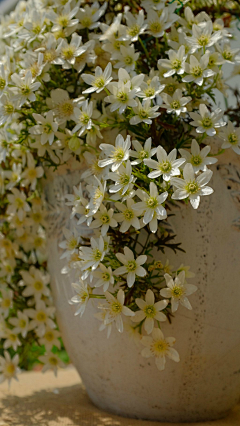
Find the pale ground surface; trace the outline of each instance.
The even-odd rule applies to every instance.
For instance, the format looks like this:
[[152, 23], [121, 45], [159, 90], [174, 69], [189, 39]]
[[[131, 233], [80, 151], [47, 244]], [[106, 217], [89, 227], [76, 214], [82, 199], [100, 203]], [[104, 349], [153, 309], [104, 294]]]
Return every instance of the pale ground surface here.
[[[90, 401], [75, 369], [72, 368], [60, 371], [56, 379], [51, 371], [44, 374], [37, 372], [25, 373], [21, 374], [19, 382], [14, 381], [9, 391], [7, 382], [0, 386], [0, 426], [105, 426], [170, 426], [170, 424], [144, 421], [122, 418], [102, 411], [96, 408]], [[203, 423], [190, 423], [187, 425], [196, 426], [240, 426], [240, 406], [237, 406], [227, 418], [218, 421]], [[178, 426], [175, 422], [172, 426]]]

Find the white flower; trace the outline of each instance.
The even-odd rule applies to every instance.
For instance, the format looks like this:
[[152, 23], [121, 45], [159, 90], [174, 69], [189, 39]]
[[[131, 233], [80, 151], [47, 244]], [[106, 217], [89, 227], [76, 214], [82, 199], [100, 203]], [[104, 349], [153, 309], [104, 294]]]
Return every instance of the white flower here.
[[145, 255], [138, 256], [135, 260], [134, 255], [134, 254], [128, 247], [124, 247], [124, 255], [121, 253], [116, 253], [116, 255], [117, 259], [125, 266], [122, 266], [114, 270], [114, 275], [118, 275], [116, 276], [127, 274], [127, 281], [128, 287], [132, 287], [135, 281], [136, 277], [136, 275], [142, 277], [144, 277], [147, 273], [146, 271], [141, 265], [145, 263], [147, 259], [147, 256]]
[[229, 121], [227, 126], [218, 134], [219, 138], [220, 138], [224, 141], [222, 145], [222, 149], [232, 148], [235, 153], [240, 154], [240, 128], [234, 127], [234, 126], [231, 121]]
[[192, 29], [192, 36], [190, 37], [186, 37], [186, 39], [189, 45], [196, 51], [197, 49], [209, 47], [213, 45], [221, 38], [222, 38], [222, 34], [221, 31], [218, 31], [213, 34], [212, 35], [213, 29], [212, 20], [208, 20], [204, 25], [205, 26], [193, 24]]
[[93, 270], [97, 269], [100, 263], [103, 259], [105, 255], [104, 245], [104, 241], [101, 235], [98, 239], [91, 238], [91, 247], [85, 247], [81, 246], [79, 252], [79, 257], [83, 260], [85, 261], [82, 270], [86, 270], [86, 269], [90, 268]]
[[190, 83], [188, 82], [193, 82], [200, 86], [203, 84], [204, 78], [212, 77], [215, 73], [212, 69], [208, 69], [209, 59], [210, 52], [206, 52], [199, 61], [196, 57], [197, 56], [191, 55], [190, 58], [190, 64], [189, 64], [185, 62], [184, 69], [185, 67], [185, 72], [190, 75], [188, 75], [182, 78], [182, 81], [185, 82]]
[[189, 310], [193, 309], [187, 297], [197, 291], [197, 286], [190, 284], [185, 284], [185, 271], [181, 271], [176, 277], [175, 282], [169, 274], [165, 274], [164, 277], [166, 281], [167, 287], [160, 290], [160, 295], [166, 298], [171, 298], [171, 308], [173, 313], [176, 312], [179, 306], [179, 303]]
[[[7, 290], [1, 289], [0, 306], [0, 315], [4, 315], [3, 316], [5, 319], [7, 317], [9, 313], [9, 309], [12, 308], [13, 304], [13, 291], [11, 290]], [[2, 265], [1, 266], [2, 268]]]
[[232, 49], [229, 43], [230, 42], [226, 43], [225, 43], [221, 46], [218, 44], [216, 44], [216, 48], [217, 50], [221, 55], [224, 63], [226, 62], [232, 64], [236, 63], [236, 62], [238, 58], [236, 56], [238, 52], [239, 54], [240, 48], [238, 48]]
[[153, 331], [154, 325], [154, 320], [161, 321], [166, 321], [167, 318], [165, 314], [161, 312], [168, 304], [168, 300], [161, 300], [155, 303], [155, 298], [154, 294], [152, 290], [148, 289], [146, 293], [145, 300], [139, 298], [135, 299], [135, 302], [140, 309], [139, 311], [135, 312], [135, 316], [131, 320], [139, 323], [143, 321], [145, 331], [149, 334]]
[[36, 189], [37, 179], [41, 178], [43, 176], [44, 172], [43, 168], [41, 166], [37, 166], [33, 157], [32, 154], [28, 153], [27, 152], [28, 166], [27, 168], [26, 166], [22, 174], [23, 181], [22, 182], [22, 186], [28, 186], [29, 184], [31, 189], [34, 190]]
[[129, 46], [126, 47], [121, 45], [120, 48], [120, 53], [116, 54], [115, 58], [118, 62], [115, 63], [114, 67], [117, 68], [123, 68], [127, 71], [133, 71], [135, 68], [135, 64], [139, 57], [140, 53], [136, 53], [133, 45]]
[[33, 266], [31, 266], [29, 270], [29, 272], [24, 270], [20, 271], [20, 273], [23, 279], [25, 285], [27, 286], [22, 293], [24, 297], [34, 296], [36, 300], [42, 299], [41, 298], [42, 294], [43, 295], [47, 297], [51, 294], [47, 286], [50, 282], [50, 278], [48, 274], [44, 274], [38, 269]]
[[53, 32], [61, 31], [64, 27], [65, 33], [65, 35], [68, 36], [71, 34], [73, 28], [78, 24], [79, 20], [75, 18], [76, 19], [71, 19], [76, 15], [79, 10], [79, 6], [77, 6], [73, 8], [71, 8], [69, 1], [63, 8], [56, 13], [52, 10], [47, 14], [48, 19], [54, 24], [51, 29], [52, 33]]
[[82, 54], [85, 50], [85, 48], [81, 46], [82, 39], [83, 38], [76, 33], [72, 34], [71, 42], [68, 44], [66, 40], [67, 39], [62, 39], [60, 42], [56, 51], [57, 56], [59, 57], [54, 61], [59, 65], [61, 65], [63, 69], [71, 69], [74, 64], [75, 64], [76, 60], [76, 58]]
[[143, 100], [143, 104], [138, 100], [137, 99], [138, 105], [135, 107], [133, 107], [133, 111], [135, 114], [130, 120], [130, 124], [132, 125], [136, 125], [142, 122], [147, 124], [151, 124], [153, 119], [159, 116], [160, 112], [159, 113], [155, 112], [159, 109], [159, 105], [152, 107], [151, 106], [151, 101], [152, 100], [148, 99], [147, 100]]
[[158, 328], [154, 328], [152, 333], [152, 337], [148, 336], [142, 336], [141, 342], [145, 347], [141, 353], [143, 357], [149, 358], [154, 356], [157, 367], [160, 371], [164, 370], [166, 361], [166, 356], [176, 362], [179, 362], [180, 360], [178, 352], [172, 347], [176, 340], [172, 337], [164, 338], [162, 331]]
[[122, 163], [128, 160], [129, 156], [129, 151], [131, 144], [130, 140], [130, 136], [127, 136], [125, 142], [123, 137], [120, 133], [116, 138], [115, 142], [115, 146], [108, 144], [101, 144], [99, 147], [104, 153], [108, 158], [107, 158], [103, 160], [99, 160], [99, 163], [98, 163], [100, 167], [104, 167], [112, 164], [111, 168], [114, 173], [118, 168], [119, 168]]
[[111, 172], [108, 174], [108, 178], [114, 181], [115, 181], [115, 185], [111, 185], [109, 188], [109, 192], [111, 193], [115, 193], [121, 191], [121, 195], [123, 195], [128, 191], [130, 186], [135, 180], [134, 176], [132, 174], [132, 169], [130, 161], [128, 160], [127, 162], [122, 164], [115, 173]]
[[92, 291], [91, 287], [86, 283], [84, 283], [80, 278], [79, 282], [81, 283], [72, 283], [72, 286], [76, 293], [76, 295], [72, 297], [70, 301], [68, 302], [71, 304], [77, 304], [77, 310], [74, 315], [76, 316], [76, 315], [80, 314], [80, 318], [82, 316], [84, 312], [89, 299], [90, 295]]
[[96, 183], [95, 185], [88, 185], [87, 188], [91, 196], [90, 202], [86, 205], [86, 208], [90, 211], [85, 215], [88, 217], [93, 215], [97, 212], [101, 205], [104, 199], [106, 186], [106, 180], [103, 185], [96, 176], [94, 176]]
[[51, 352], [49, 353], [38, 357], [38, 358], [40, 362], [44, 363], [44, 365], [42, 369], [42, 373], [43, 373], [50, 369], [51, 371], [52, 369], [56, 377], [57, 375], [57, 370], [59, 367], [64, 368], [65, 366], [65, 365], [56, 354], [55, 354]]
[[17, 351], [19, 346], [23, 345], [22, 344], [19, 339], [16, 333], [15, 334], [12, 329], [11, 331], [8, 327], [6, 330], [6, 335], [5, 333], [4, 339], [6, 339], [4, 342], [3, 347], [4, 349], [13, 348], [14, 351]]
[[60, 332], [54, 329], [52, 329], [48, 327], [46, 327], [45, 333], [42, 338], [39, 339], [39, 343], [42, 345], [44, 345], [47, 351], [49, 351], [51, 350], [53, 346], [55, 346], [59, 349], [61, 348], [61, 344], [59, 338], [61, 336]]
[[87, 163], [87, 169], [82, 173], [81, 178], [81, 179], [85, 179], [91, 176], [95, 176], [99, 178], [99, 179], [102, 178], [104, 179], [107, 174], [107, 168], [104, 169], [99, 166], [98, 163], [100, 158], [102, 158], [102, 156], [100, 153], [100, 157], [87, 151], [83, 153], [83, 155]]
[[109, 84], [112, 79], [111, 74], [112, 76], [112, 63], [111, 65], [110, 61], [103, 72], [101, 67], [97, 66], [95, 70], [95, 76], [94, 76], [90, 74], [82, 74], [81, 76], [84, 82], [91, 86], [93, 86], [83, 91], [83, 94], [95, 92], [99, 93]]
[[124, 16], [126, 20], [127, 26], [124, 27], [125, 31], [125, 34], [118, 39], [120, 40], [128, 40], [132, 42], [133, 42], [137, 41], [140, 34], [144, 33], [145, 29], [146, 29], [147, 25], [144, 21], [144, 14], [143, 10], [140, 10], [138, 14], [134, 15], [131, 12], [127, 11], [124, 15]]
[[69, 258], [72, 254], [77, 253], [77, 250], [79, 243], [80, 238], [76, 229], [75, 227], [72, 232], [64, 227], [63, 232], [63, 233], [66, 239], [63, 241], [59, 243], [59, 247], [63, 249], [66, 249], [62, 255], [61, 255], [60, 259], [62, 259], [66, 257]]
[[5, 69], [3, 64], [0, 64], [0, 97], [6, 89], [8, 85], [8, 71], [6, 70]]
[[161, 204], [166, 200], [168, 196], [168, 192], [165, 192], [159, 195], [157, 187], [152, 181], [150, 184], [150, 194], [149, 194], [143, 190], [137, 189], [137, 195], [142, 201], [137, 203], [133, 206], [133, 210], [134, 210], [140, 214], [144, 213], [143, 221], [144, 225], [149, 224], [151, 232], [155, 233], [158, 228], [158, 220], [164, 220], [167, 216], [166, 210]]
[[175, 15], [176, 17], [172, 22], [168, 20], [168, 12], [166, 7], [161, 14], [160, 17], [157, 12], [152, 9], [150, 9], [147, 15], [147, 20], [148, 28], [147, 26], [148, 31], [147, 32], [154, 37], [158, 38], [163, 36], [164, 33], [166, 29], [170, 27], [174, 21], [178, 19], [177, 15]]
[[144, 74], [140, 74], [134, 75], [132, 78], [129, 74], [124, 68], [120, 68], [118, 72], [118, 77], [119, 83], [127, 84], [125, 83], [129, 82], [130, 84], [131, 91], [132, 89], [136, 89], [135, 93], [137, 93], [137, 97], [139, 95], [140, 91], [140, 86], [142, 85], [144, 78]]
[[184, 46], [180, 46], [180, 47], [176, 53], [174, 50], [169, 50], [168, 53], [169, 59], [162, 59], [158, 60], [158, 67], [162, 67], [167, 69], [170, 70], [164, 73], [164, 77], [169, 77], [175, 74], [181, 75], [184, 73], [185, 63], [187, 56], [185, 53], [185, 48]]
[[191, 145], [191, 152], [187, 151], [184, 149], [179, 149], [179, 151], [182, 156], [186, 161], [186, 163], [191, 163], [193, 167], [195, 173], [199, 172], [200, 170], [205, 171], [207, 170], [207, 166], [213, 164], [215, 164], [218, 160], [215, 158], [211, 157], [207, 157], [211, 149], [211, 147], [209, 146], [205, 146], [201, 151], [198, 142], [194, 139], [193, 138]]
[[18, 367], [19, 359], [19, 355], [17, 354], [11, 359], [9, 352], [5, 351], [4, 352], [4, 357], [0, 356], [0, 383], [2, 383], [6, 380], [8, 380], [9, 385], [12, 379], [18, 380], [16, 375], [21, 371]]
[[109, 226], [115, 228], [113, 227], [117, 227], [117, 222], [113, 216], [113, 210], [111, 207], [108, 211], [105, 206], [101, 205], [99, 210], [94, 216], [95, 220], [91, 223], [91, 228], [97, 228], [101, 227], [101, 235], [104, 236], [106, 235], [109, 229]]
[[62, 124], [66, 123], [66, 121], [75, 119], [74, 110], [74, 106], [76, 106], [77, 105], [72, 102], [74, 101], [69, 98], [69, 96], [68, 92], [60, 88], [51, 91], [51, 98], [47, 98], [46, 101], [48, 107], [52, 109], [55, 116], [56, 120], [59, 125]]
[[212, 112], [209, 111], [205, 104], [200, 104], [199, 109], [199, 113], [194, 112], [190, 112], [190, 117], [195, 121], [193, 121], [189, 123], [195, 127], [197, 127], [196, 130], [197, 133], [205, 133], [205, 131], [208, 136], [213, 136], [217, 133], [215, 129], [223, 126], [227, 124], [222, 120], [222, 119], [224, 112], [219, 108]]
[[185, 159], [176, 159], [177, 154], [177, 150], [174, 148], [168, 155], [162, 146], [158, 146], [156, 153], [158, 160], [158, 162], [154, 160], [150, 159], [145, 159], [143, 163], [149, 167], [149, 168], [156, 169], [155, 171], [149, 173], [147, 176], [154, 179], [162, 175], [163, 176], [163, 180], [168, 181], [174, 176], [181, 174], [179, 168], [185, 161]]
[[27, 334], [29, 330], [29, 320], [28, 316], [24, 313], [18, 310], [17, 313], [17, 317], [13, 317], [9, 319], [9, 323], [14, 326], [13, 331], [16, 334], [21, 334], [23, 338], [26, 338]]
[[10, 93], [8, 92], [2, 95], [0, 99], [0, 126], [5, 123], [7, 122], [7, 123], [11, 121], [14, 117], [15, 113], [15, 111], [19, 106], [18, 102], [17, 102], [16, 98], [10, 97]]
[[162, 10], [165, 6], [165, 0], [143, 0], [142, 2], [141, 0], [141, 5], [146, 11], [150, 9], [156, 9], [158, 11]]
[[7, 208], [7, 214], [12, 215], [13, 215], [17, 214], [20, 220], [24, 219], [25, 212], [31, 211], [30, 210], [30, 206], [26, 201], [26, 196], [23, 191], [19, 191], [16, 187], [11, 189], [12, 194], [9, 194], [7, 198], [8, 198], [9, 204]]
[[106, 1], [100, 8], [98, 2], [94, 2], [91, 6], [87, 5], [83, 8], [81, 8], [77, 16], [79, 17], [79, 29], [87, 28], [87, 29], [91, 30], [98, 27], [100, 23], [99, 22], [100, 17], [104, 14], [107, 6], [107, 5]]
[[118, 222], [122, 222], [120, 229], [120, 233], [121, 232], [125, 233], [132, 225], [135, 229], [140, 229], [140, 223], [138, 218], [139, 214], [132, 209], [133, 204], [134, 206], [134, 201], [130, 198], [129, 197], [126, 201], [127, 205], [117, 202], [115, 204], [116, 208], [122, 212], [118, 213], [114, 216]]
[[19, 183], [22, 178], [22, 168], [21, 164], [19, 164], [13, 163], [12, 168], [12, 170], [7, 170], [4, 172], [1, 171], [1, 172], [3, 179], [3, 183], [4, 181], [4, 177], [8, 179], [9, 179], [9, 183], [6, 185], [6, 189], [11, 189]]
[[188, 109], [184, 106], [188, 103], [193, 99], [189, 96], [183, 97], [182, 95], [182, 91], [181, 89], [177, 89], [174, 93], [172, 97], [166, 93], [162, 93], [162, 97], [165, 103], [165, 104], [161, 105], [161, 108], [165, 108], [167, 109], [167, 113], [176, 113], [176, 115], [179, 115], [186, 112], [187, 110]]
[[93, 101], [88, 104], [88, 100], [84, 101], [81, 107], [81, 109], [77, 108], [74, 108], [74, 114], [75, 116], [74, 121], [78, 124], [73, 128], [72, 132], [74, 133], [78, 131], [80, 129], [79, 135], [80, 135], [85, 131], [91, 129], [92, 125], [92, 119], [91, 119], [93, 112]]
[[36, 309], [25, 309], [24, 313], [26, 313], [31, 320], [29, 325], [29, 329], [31, 330], [35, 329], [36, 332], [39, 337], [43, 337], [44, 334], [47, 326], [51, 328], [56, 328], [56, 326], [53, 320], [51, 319], [54, 315], [55, 311], [55, 307], [47, 307], [44, 302], [43, 300], [38, 300], [36, 304]]
[[98, 278], [97, 282], [93, 285], [95, 285], [95, 287], [99, 287], [103, 286], [103, 290], [105, 293], [108, 289], [109, 285], [113, 285], [114, 283], [114, 279], [112, 271], [112, 269], [109, 265], [108, 269], [105, 265], [104, 266], [101, 262], [99, 265], [100, 271], [98, 268], [98, 270], [93, 272], [93, 276], [96, 278]]
[[195, 175], [194, 170], [192, 165], [188, 163], [185, 166], [183, 170], [183, 179], [172, 177], [171, 182], [177, 189], [173, 192], [172, 198], [176, 200], [181, 200], [189, 197], [190, 202], [193, 208], [196, 209], [198, 208], [200, 201], [200, 196], [209, 195], [213, 193], [213, 189], [205, 185], [210, 181], [213, 173], [210, 169], [204, 172], [195, 179]]
[[108, 96], [103, 100], [106, 102], [111, 103], [110, 107], [110, 111], [112, 112], [118, 110], [119, 110], [120, 115], [121, 114], [125, 111], [128, 106], [133, 107], [137, 105], [137, 103], [134, 99], [138, 90], [138, 89], [134, 88], [133, 90], [131, 87], [131, 82], [129, 81], [125, 84], [121, 81], [117, 82], [119, 83], [111, 82], [108, 85], [108, 89], [112, 94]]
[[33, 103], [36, 99], [34, 92], [41, 86], [41, 82], [33, 82], [33, 79], [31, 71], [27, 71], [27, 72], [24, 78], [21, 78], [18, 74], [14, 73], [11, 77], [12, 80], [14, 84], [15, 85], [14, 90], [16, 94], [14, 99], [19, 103], [19, 106], [21, 106], [28, 100]]
[[145, 159], [151, 158], [156, 152], [157, 148], [151, 148], [151, 144], [152, 140], [151, 138], [148, 138], [145, 143], [143, 147], [141, 144], [141, 143], [136, 140], [133, 140], [132, 143], [136, 151], [132, 150], [130, 150], [130, 156], [136, 158], [136, 160], [132, 161], [131, 162], [132, 165], [136, 165], [139, 164]]
[[48, 142], [50, 146], [53, 143], [55, 134], [58, 128], [58, 124], [54, 121], [53, 116], [53, 111], [48, 111], [46, 115], [46, 118], [39, 114], [37, 114], [33, 113], [33, 116], [36, 121], [41, 124], [38, 124], [34, 126], [29, 129], [30, 134], [37, 135], [41, 135], [40, 141], [42, 145], [43, 145]]
[[125, 306], [124, 305], [125, 296], [124, 292], [121, 288], [117, 294], [116, 298], [110, 293], [106, 291], [105, 294], [107, 302], [108, 302], [107, 313], [105, 317], [105, 323], [106, 325], [114, 321], [116, 322], [116, 327], [119, 332], [123, 332], [123, 324], [122, 315], [130, 316], [134, 316], [134, 312]]

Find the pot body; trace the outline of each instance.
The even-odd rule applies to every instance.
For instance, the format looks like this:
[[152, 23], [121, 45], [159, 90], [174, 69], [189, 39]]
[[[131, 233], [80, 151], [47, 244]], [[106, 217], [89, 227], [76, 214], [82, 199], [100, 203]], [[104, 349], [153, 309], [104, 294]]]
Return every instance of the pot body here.
[[[172, 323], [163, 323], [164, 336], [173, 336], [177, 338], [175, 346], [180, 355], [181, 361], [177, 364], [168, 359], [165, 370], [161, 372], [157, 369], [153, 358], [144, 359], [141, 355], [142, 346], [130, 339], [128, 333], [119, 334], [114, 327], [108, 340], [104, 331], [99, 333], [99, 321], [93, 316], [97, 308], [90, 302], [82, 318], [74, 316], [75, 307], [67, 302], [74, 295], [71, 287], [72, 277], [60, 274], [66, 260], [60, 260], [61, 250], [57, 247], [62, 238], [62, 230], [64, 226], [71, 228], [74, 224], [69, 219], [69, 208], [64, 205], [64, 195], [72, 192], [72, 187], [79, 183], [82, 166], [59, 169], [52, 175], [48, 175], [45, 191], [49, 213], [48, 259], [58, 322], [66, 348], [84, 383], [91, 399], [100, 408], [125, 416], [138, 418], [172, 422], [201, 421], [224, 417], [240, 398], [240, 218], [240, 163], [238, 158], [230, 152], [225, 152], [223, 162], [212, 168], [214, 172], [211, 184], [215, 191], [212, 196], [202, 197], [199, 209], [195, 211], [190, 206], [175, 208], [173, 217], [169, 218], [169, 225], [177, 236], [177, 242], [181, 241], [186, 253], [167, 252], [165, 258], [159, 252], [155, 258], [164, 261], [167, 257], [176, 268], [182, 263], [190, 266], [197, 276], [191, 282], [198, 286], [198, 291], [190, 298], [193, 308], [193, 312], [180, 307]], [[83, 226], [79, 231], [86, 235], [87, 231]]]

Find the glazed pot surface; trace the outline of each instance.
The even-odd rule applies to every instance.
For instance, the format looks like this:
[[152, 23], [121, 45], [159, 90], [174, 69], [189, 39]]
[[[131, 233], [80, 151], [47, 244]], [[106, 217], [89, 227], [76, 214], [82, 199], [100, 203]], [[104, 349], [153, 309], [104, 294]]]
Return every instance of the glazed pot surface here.
[[[57, 317], [64, 343], [72, 361], [81, 376], [91, 399], [98, 407], [124, 416], [171, 422], [201, 421], [224, 417], [240, 398], [240, 246], [239, 242], [240, 232], [240, 163], [232, 162], [232, 153], [224, 156], [224, 162], [212, 168], [214, 172], [211, 184], [215, 191], [213, 195], [201, 198], [200, 208], [196, 211], [189, 206], [178, 207], [174, 209], [175, 216], [168, 219], [169, 227], [177, 236], [176, 241], [181, 242], [186, 253], [167, 252], [165, 258], [160, 252], [156, 254], [156, 258], [164, 262], [167, 257], [175, 268], [182, 263], [189, 265], [197, 276], [189, 282], [198, 285], [198, 291], [190, 298], [193, 311], [180, 307], [171, 324], [164, 323], [162, 329], [166, 337], [171, 336], [176, 337], [176, 348], [180, 355], [181, 361], [177, 364], [168, 359], [164, 371], [158, 371], [153, 358], [144, 359], [141, 355], [142, 345], [132, 340], [127, 332], [120, 334], [114, 327], [109, 339], [105, 336], [107, 331], [99, 332], [99, 321], [93, 316], [97, 311], [96, 306], [90, 301], [82, 318], [74, 316], [75, 308], [67, 302], [73, 295], [71, 284], [73, 277], [61, 274], [62, 267], [66, 264], [66, 260], [60, 260], [61, 250], [57, 246], [63, 238], [62, 227], [73, 228], [73, 221], [69, 221], [70, 209], [64, 205], [64, 195], [72, 192], [72, 187], [80, 182], [80, 170], [59, 170], [47, 181], [45, 192], [48, 205], [50, 222], [48, 248], [49, 252], [49, 268], [52, 278], [52, 289], [57, 311]], [[82, 226], [79, 232], [85, 234], [90, 231]]]

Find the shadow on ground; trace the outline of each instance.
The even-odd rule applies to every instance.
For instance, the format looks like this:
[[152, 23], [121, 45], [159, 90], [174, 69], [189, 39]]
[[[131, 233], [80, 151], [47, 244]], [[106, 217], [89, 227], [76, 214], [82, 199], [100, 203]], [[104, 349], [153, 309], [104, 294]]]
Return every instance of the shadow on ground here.
[[[74, 386], [61, 388], [57, 390], [58, 394], [52, 391], [42, 390], [31, 395], [22, 397], [9, 395], [1, 399], [2, 413], [0, 413], [0, 425], [10, 426], [47, 426], [51, 425], [68, 426], [121, 426], [121, 420], [114, 419], [115, 416], [108, 415], [97, 409], [90, 400], [84, 388], [79, 384]], [[132, 426], [131, 420], [123, 425]]]

